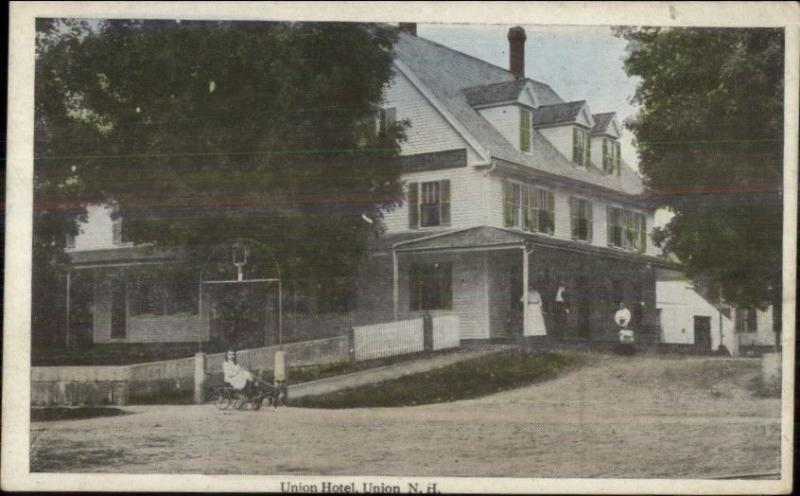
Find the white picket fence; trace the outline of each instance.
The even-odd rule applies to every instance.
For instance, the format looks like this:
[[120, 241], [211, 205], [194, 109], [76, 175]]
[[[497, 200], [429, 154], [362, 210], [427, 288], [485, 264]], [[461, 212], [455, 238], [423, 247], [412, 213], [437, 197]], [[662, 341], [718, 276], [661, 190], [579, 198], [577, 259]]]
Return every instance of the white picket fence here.
[[446, 316], [438, 316], [433, 318], [433, 351], [451, 348], [455, 348], [460, 346], [460, 323], [458, 315], [450, 315]]
[[[355, 360], [359, 361], [425, 351], [425, 340], [422, 318], [408, 320], [390, 322], [353, 328], [353, 351]], [[439, 316], [433, 318], [432, 350], [440, 350], [460, 346], [459, 316]]]

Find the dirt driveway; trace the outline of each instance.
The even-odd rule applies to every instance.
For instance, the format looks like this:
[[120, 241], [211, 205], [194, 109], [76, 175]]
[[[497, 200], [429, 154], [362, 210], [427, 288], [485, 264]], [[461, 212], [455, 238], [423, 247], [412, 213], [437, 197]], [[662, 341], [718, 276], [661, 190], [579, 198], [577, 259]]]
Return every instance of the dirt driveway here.
[[376, 475], [548, 477], [682, 477], [701, 478], [739, 474], [778, 472], [780, 463], [780, 400], [755, 398], [747, 388], [759, 369], [758, 360], [717, 358], [591, 355], [587, 366], [548, 382], [474, 400], [416, 407], [334, 410], [288, 408], [255, 412], [222, 412], [211, 406], [125, 406], [130, 415], [82, 420], [32, 423], [32, 471], [75, 471], [79, 472]]

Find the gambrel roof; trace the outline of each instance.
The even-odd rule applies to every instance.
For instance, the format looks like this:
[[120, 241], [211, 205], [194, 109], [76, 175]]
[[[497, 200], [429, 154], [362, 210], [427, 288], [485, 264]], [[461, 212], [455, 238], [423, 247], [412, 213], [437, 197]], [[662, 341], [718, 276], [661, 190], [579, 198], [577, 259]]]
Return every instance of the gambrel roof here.
[[[645, 190], [639, 174], [622, 161], [621, 175], [610, 175], [595, 167], [581, 168], [577, 167], [536, 130], [532, 132], [531, 151], [523, 153], [512, 144], [487, 120], [474, 108], [470, 101], [493, 98], [487, 95], [506, 96], [522, 86], [510, 71], [428, 40], [401, 32], [394, 49], [396, 67], [403, 73], [409, 71], [413, 73], [413, 78], [421, 84], [463, 130], [465, 135], [474, 141], [494, 159], [498, 159], [534, 169], [540, 173], [569, 181], [574, 181], [628, 195], [640, 195]], [[541, 104], [558, 104], [564, 101], [546, 84], [537, 82], [531, 86]], [[481, 93], [477, 87], [486, 87]]]

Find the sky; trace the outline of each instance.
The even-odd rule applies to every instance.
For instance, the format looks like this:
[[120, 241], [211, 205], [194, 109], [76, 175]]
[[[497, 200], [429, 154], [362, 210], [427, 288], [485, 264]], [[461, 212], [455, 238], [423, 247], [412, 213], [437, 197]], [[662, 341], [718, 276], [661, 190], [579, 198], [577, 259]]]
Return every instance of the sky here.
[[[527, 36], [525, 55], [525, 66], [526, 76], [550, 85], [565, 101], [586, 100], [593, 113], [615, 111], [620, 124], [637, 113], [637, 108], [629, 102], [639, 82], [625, 73], [622, 62], [627, 42], [612, 35], [610, 27], [523, 25]], [[417, 35], [505, 68], [509, 65], [507, 32], [511, 25], [465, 25], [419, 24]], [[635, 167], [638, 162], [635, 150], [631, 144], [632, 134], [624, 129], [621, 144], [623, 159]]]

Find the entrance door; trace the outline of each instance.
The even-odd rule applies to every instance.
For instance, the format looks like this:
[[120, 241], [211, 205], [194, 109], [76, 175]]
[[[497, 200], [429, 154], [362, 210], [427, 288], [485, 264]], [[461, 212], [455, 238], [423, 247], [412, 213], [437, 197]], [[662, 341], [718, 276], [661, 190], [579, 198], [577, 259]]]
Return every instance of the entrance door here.
[[127, 308], [125, 282], [121, 276], [116, 276], [111, 278], [110, 298], [111, 302], [111, 339], [122, 339], [126, 338], [126, 330]]
[[694, 316], [694, 339], [695, 345], [698, 349], [710, 351], [712, 346], [711, 335], [711, 326], [710, 317], [698, 316]]

